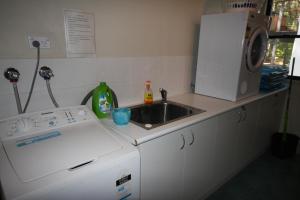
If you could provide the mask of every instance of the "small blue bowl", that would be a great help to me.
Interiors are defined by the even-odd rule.
[[[112,113],[112,117],[115,124],[120,125],[124,125],[128,124],[129,120],[130,122],[131,110],[128,108],[117,108],[113,109]]]

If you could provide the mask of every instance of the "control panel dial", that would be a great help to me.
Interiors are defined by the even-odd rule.
[[[0,131],[1,129],[0,137],[1,139],[15,137],[32,134],[32,133],[45,130],[49,130],[53,128],[58,128],[85,121],[92,120],[90,113],[87,107],[83,106],[79,106],[77,107],[65,108],[59,109],[55,109],[50,111],[46,111],[24,114],[20,115],[0,121]]]
[[[31,120],[27,118],[20,118],[22,119],[18,119],[16,122],[16,132],[19,133],[28,131],[33,127],[33,123],[32,120]]]

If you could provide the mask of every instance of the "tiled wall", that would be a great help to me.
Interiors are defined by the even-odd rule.
[[[52,68],[55,76],[51,79],[52,89],[55,97],[60,106],[64,106],[79,105],[81,101],[87,93],[97,85],[99,81],[106,81],[108,84],[117,94],[120,106],[126,106],[132,104],[143,102],[144,80],[151,80],[155,99],[161,98],[158,89],[163,86],[168,92],[169,96],[185,93],[190,91],[191,67],[192,57],[188,56],[164,56],[162,57],[126,57],[82,59],[41,59],[40,66],[46,65]],[[16,115],[17,111],[12,85],[4,78],[3,73],[6,68],[11,66],[17,68],[21,75],[18,85],[19,91],[23,106],[24,106],[29,90],[35,67],[36,59],[0,59],[0,118]],[[54,108],[47,92],[45,81],[38,75],[32,98],[28,108],[28,112],[51,108]]]

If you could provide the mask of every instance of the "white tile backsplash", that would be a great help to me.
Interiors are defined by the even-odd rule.
[[[41,59],[40,66],[47,65],[52,69],[55,76],[51,80],[51,86],[55,97],[60,106],[70,106],[80,104],[85,95],[101,81],[105,81],[117,94],[120,106],[125,106],[143,102],[144,82],[151,79],[155,99],[160,99],[159,88],[162,87],[168,90],[168,95],[172,96],[179,94],[190,92],[191,68],[192,56],[170,56],[166,57],[123,57],[113,58],[55,59]],[[17,114],[17,112],[12,85],[4,78],[3,73],[5,69],[11,66],[17,68],[21,75],[18,86],[23,106],[24,106],[30,87],[36,63],[36,59],[0,59],[0,66],[1,73],[0,82],[0,118],[8,117]],[[28,108],[28,112],[46,109],[54,107],[47,93],[45,81],[38,75],[30,104]]]

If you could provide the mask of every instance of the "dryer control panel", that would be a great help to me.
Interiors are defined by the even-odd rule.
[[[65,126],[93,119],[91,112],[86,106],[75,106],[77,107],[72,107],[60,109],[56,109],[45,111],[23,114],[0,121],[0,128],[1,132],[0,136],[1,140],[8,139],[31,134],[35,132],[64,127]]]

